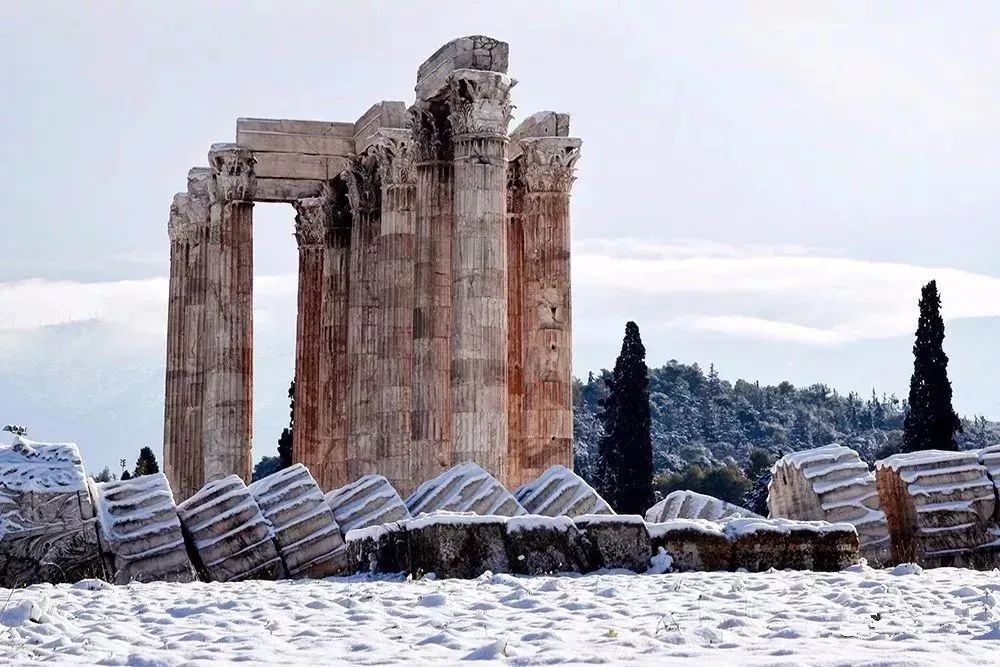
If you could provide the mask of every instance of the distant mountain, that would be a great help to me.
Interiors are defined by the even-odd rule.
[[[892,395],[875,393],[865,398],[853,393],[843,396],[822,383],[799,388],[786,381],[772,387],[741,379],[733,383],[721,379],[713,366],[706,374],[699,366],[672,361],[648,372],[655,474],[682,472],[696,465],[706,469],[732,465],[746,470],[752,452],[758,448],[774,456],[837,442],[855,449],[869,462],[896,451],[901,444],[905,402]],[[596,461],[597,443],[602,433],[598,418],[599,401],[608,394],[605,381],[610,372],[603,370],[584,381],[574,380],[574,413],[575,465],[584,477],[591,478]],[[1000,444],[1000,426],[981,417],[962,419],[965,431],[958,439],[964,449]]]

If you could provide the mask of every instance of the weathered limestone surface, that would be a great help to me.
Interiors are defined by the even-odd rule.
[[[415,90],[417,99],[426,99],[435,96],[446,83],[452,72],[461,69],[479,70],[492,72],[507,73],[509,48],[507,43],[482,35],[458,38],[442,46],[418,68],[417,79]]]
[[[477,464],[469,462],[453,468],[433,479],[429,480],[416,489],[406,500],[407,507],[412,516],[440,511],[459,512],[469,512],[482,515],[516,516],[526,513],[510,492],[493,476]]]
[[[724,571],[729,569],[732,558],[732,545],[730,540],[725,534],[720,524],[702,519],[676,519],[660,523],[647,523],[646,527],[651,541],[651,551],[656,554],[661,547],[672,557],[672,571],[680,572],[691,571]]]
[[[522,139],[517,171],[524,184],[520,239],[522,246],[513,251],[520,255],[520,334],[511,336],[512,341],[520,337],[523,426],[518,468],[507,482],[517,485],[535,477],[552,464],[572,465],[572,355],[569,196],[581,143],[579,139],[544,137]]]
[[[558,516],[574,517],[591,514],[614,514],[613,510],[601,496],[580,477],[563,465],[555,465],[546,470],[540,477],[518,488],[514,495],[527,513],[553,517]]]
[[[539,575],[563,572],[586,572],[592,569],[587,548],[576,526],[570,518],[565,516],[551,517],[524,516],[510,518],[506,523],[506,546],[511,572],[518,574]]]
[[[410,518],[410,514],[400,496],[386,478],[380,475],[367,475],[350,484],[326,494],[325,499],[332,512],[337,523],[345,535],[351,531],[391,523]]]
[[[353,216],[353,224],[350,245],[350,267],[348,319],[348,431],[349,443],[348,478],[352,479],[376,471],[379,394],[377,387],[377,373],[379,326],[379,312],[377,291],[378,241],[381,229],[380,219],[382,192],[377,159],[372,155],[353,156],[347,179],[348,189]]]
[[[650,537],[642,518],[637,515],[581,515],[572,520],[583,536],[588,547],[590,561],[592,568],[627,569],[637,572],[645,572],[649,567],[652,554]]]
[[[379,129],[371,141],[369,150],[377,160],[381,190],[381,224],[377,241],[376,294],[379,310],[376,368],[376,381],[371,391],[378,392],[375,470],[389,477],[401,492],[410,493],[418,481],[412,478],[410,417],[413,408],[414,310],[415,301],[414,284],[416,216],[416,188],[412,139],[409,130]]]
[[[100,540],[106,568],[113,583],[124,584],[134,581],[146,582],[157,581],[189,582],[198,579],[188,555],[172,493],[166,476],[162,472],[129,480],[103,483],[90,483],[98,520]]]
[[[347,564],[346,549],[340,529],[319,487],[306,468],[299,463],[249,485],[249,490],[274,532],[274,537],[287,572],[293,578],[330,576],[344,570]]]
[[[252,466],[253,274],[252,217],[255,159],[251,151],[228,144],[216,144],[209,153],[209,160],[215,172],[215,185],[210,210],[210,225],[207,280],[207,366],[203,413],[204,422],[203,445],[204,479],[209,482],[235,473],[245,481],[250,479]]]
[[[409,549],[409,537],[405,528],[406,521],[395,521],[390,523],[350,531],[345,534],[349,564],[356,572],[387,573],[410,572]]]
[[[756,517],[760,516],[746,509],[706,495],[690,491],[675,491],[648,510],[645,516],[646,520],[652,523],[664,522],[676,519],[703,519],[715,521],[736,517]]]
[[[460,461],[474,461],[498,476],[506,475],[504,463],[507,455],[507,355],[506,158],[507,127],[511,112],[510,97],[511,79],[506,74],[459,68],[450,75],[448,87],[454,156],[454,234],[452,240],[451,356],[452,436],[453,457]]]
[[[196,557],[195,566],[205,581],[236,581],[250,579],[276,579],[285,576],[286,572],[274,540],[274,532],[243,480],[234,474],[222,479],[210,482],[192,496],[177,506],[178,517]]]
[[[876,463],[876,481],[882,509],[885,513],[891,538],[893,559],[897,562],[919,562],[935,564],[937,559],[972,550],[992,541],[988,531],[996,509],[996,499],[994,486],[976,452],[956,452],[929,450],[892,456]]]
[[[416,575],[433,572],[442,578],[474,578],[487,571],[496,573],[509,571],[509,563],[505,543],[505,519],[499,516],[447,515],[430,515],[409,520],[406,524],[409,549],[409,569]]]
[[[885,515],[881,510],[874,475],[856,451],[833,443],[827,446],[786,455],[773,466],[768,496],[768,505],[771,517],[810,521],[846,522],[854,525],[858,530],[862,553],[873,565],[887,562],[890,555],[889,535]]]
[[[411,415],[411,478],[416,481],[430,479],[448,469],[453,463],[451,395],[451,350],[450,345],[452,312],[453,158],[452,138],[447,106],[441,101],[418,101],[412,109],[416,182],[413,336],[413,401]]]
[[[93,509],[79,452],[75,444],[48,444],[17,437],[12,447],[0,447],[0,587],[13,588],[44,582],[54,583],[73,582],[83,578],[103,576]]]
[[[837,571],[858,561],[858,541],[856,529],[850,524],[837,524],[748,517],[732,519],[725,523],[723,529],[733,546],[732,568],[756,572],[787,568],[823,571]]]

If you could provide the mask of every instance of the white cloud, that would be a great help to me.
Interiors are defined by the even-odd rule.
[[[912,333],[916,320],[916,305],[921,285],[932,279],[938,280],[946,319],[1000,316],[1000,278],[956,269],[847,258],[835,250],[797,246],[735,246],[694,239],[664,242],[623,239],[585,239],[573,245],[574,312],[581,337],[610,313],[594,301],[605,296],[616,318],[642,316],[651,326],[820,346],[833,346],[860,340],[895,337]],[[163,339],[165,331],[167,278],[100,282],[49,281],[40,279],[0,283],[0,332],[25,332],[43,327],[95,320],[114,325],[124,332]],[[255,276],[255,329],[287,339],[294,331],[297,277],[293,275]]]
[[[573,277],[577,298],[585,301],[574,308],[578,316],[587,316],[586,299],[606,290],[621,295],[636,293],[647,305],[647,311],[662,313],[661,321],[676,328],[817,345],[833,345],[859,340],[894,337],[912,332],[916,321],[916,304],[922,284],[936,278],[943,297],[943,313],[946,319],[1000,316],[1000,278],[956,269],[854,259],[811,248],[708,245],[699,242],[662,244],[634,239],[609,240],[583,240],[574,246]]]

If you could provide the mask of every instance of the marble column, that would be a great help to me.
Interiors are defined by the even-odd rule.
[[[572,468],[572,353],[569,202],[576,161],[580,154],[580,139],[561,137],[521,139],[518,171],[523,184],[522,235],[521,315],[523,406],[522,441],[517,473],[508,483],[520,484],[535,478],[551,465],[560,464]]]
[[[509,92],[513,81],[505,74],[480,70],[458,69],[450,75],[448,87],[451,126],[454,146],[454,188],[453,192],[451,378],[453,455],[455,462],[474,461],[495,475],[504,477],[507,452],[507,353],[506,158],[507,128],[511,110]]]
[[[524,350],[522,305],[523,301],[524,244],[523,213],[525,188],[520,171],[520,159],[508,161],[507,196],[507,225],[506,229],[507,251],[508,363],[507,371],[508,385],[508,445],[504,480],[514,489],[517,485],[516,481],[521,479],[521,457],[524,447],[523,439],[524,425],[523,394],[523,364]]]
[[[411,478],[418,484],[434,477],[453,465],[450,379],[451,365],[450,333],[451,329],[452,226],[453,151],[447,104],[442,100],[419,101],[412,109],[416,188],[413,333],[413,400],[411,414]]]
[[[209,157],[215,176],[210,213],[210,229],[208,248],[206,341],[209,348],[204,405],[203,457],[205,481],[212,481],[234,473],[249,482],[252,470],[253,290],[252,201],[255,182],[253,153],[231,144],[212,146]]]
[[[292,460],[308,467],[318,481],[325,459],[323,450],[324,438],[324,401],[322,395],[323,330],[324,263],[332,219],[332,203],[329,198],[315,197],[296,201],[295,235],[299,251],[295,370],[294,434]]]
[[[414,263],[416,216],[416,187],[413,164],[412,140],[408,130],[382,129],[369,150],[377,158],[381,188],[381,210],[376,283],[379,312],[376,382],[372,389],[379,394],[375,469],[385,476],[400,493],[408,494],[419,481],[411,478],[411,413],[413,402],[413,356]]]
[[[346,179],[353,220],[350,244],[350,270],[347,353],[348,357],[348,478],[353,479],[376,471],[376,436],[378,429],[377,347],[379,320],[379,306],[377,290],[378,239],[380,232],[381,189],[377,161],[371,154],[352,156]]]

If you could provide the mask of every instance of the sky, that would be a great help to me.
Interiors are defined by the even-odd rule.
[[[996,342],[1000,334],[1000,110],[1000,4],[989,2],[413,2],[52,2],[4,3],[0,34],[0,166],[0,258],[0,421],[25,424],[36,439],[78,441],[91,469],[133,459],[144,444],[161,450],[169,205],[190,167],[206,165],[209,144],[233,140],[238,116],[353,121],[379,99],[412,100],[417,66],[441,45],[459,35],[484,34],[509,42],[516,123],[542,109],[572,113],[572,134],[584,140],[572,201],[574,370],[578,376],[614,364],[627,319],[639,323],[651,366],[673,359],[716,366],[723,378],[828,385],[840,391],[907,393],[920,285],[935,278],[941,288],[957,410],[1000,419]],[[297,254],[288,205],[257,205],[255,212],[255,456],[271,454],[288,414],[286,392],[293,370]]]

